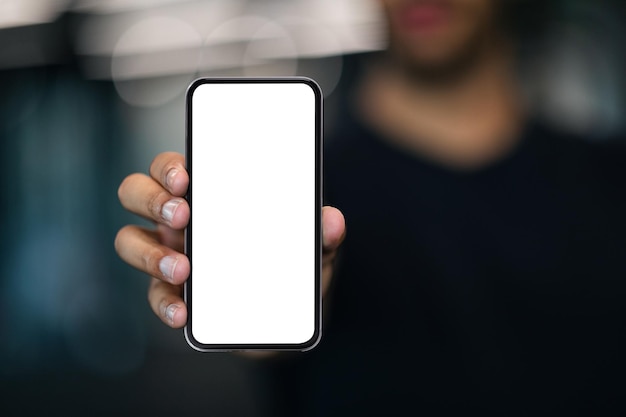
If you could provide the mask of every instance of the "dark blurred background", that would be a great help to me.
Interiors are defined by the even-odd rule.
[[[350,82],[352,56],[385,48],[384,25],[374,0],[5,0],[0,2],[0,153],[2,180],[0,263],[0,410],[11,410],[6,416],[63,412],[67,415],[170,415],[267,416],[263,378],[257,362],[228,354],[198,354],[186,346],[182,332],[168,329],[151,312],[146,301],[147,278],[119,261],[112,246],[115,234],[123,224],[142,222],[121,209],[115,192],[126,174],[147,169],[152,158],[162,150],[184,151],[184,93],[191,80],[202,75],[307,75],[319,81],[326,96],[326,129],[331,131],[344,86]],[[623,1],[552,0],[549,8],[528,8],[542,16],[519,16],[518,22],[525,34],[520,74],[537,115],[558,128],[581,132],[592,141],[622,135],[625,127],[626,37]]]

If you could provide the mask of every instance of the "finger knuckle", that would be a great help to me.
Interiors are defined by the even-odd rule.
[[[169,200],[170,196],[166,191],[160,191],[153,194],[149,199],[147,203],[149,212],[156,218],[160,218],[163,204],[168,200]]]
[[[178,154],[174,152],[169,151],[167,152],[163,152],[156,155],[151,164],[150,168],[152,172],[156,172],[163,167],[176,163]]]
[[[160,275],[159,262],[163,258],[164,254],[160,249],[156,248],[152,248],[145,251],[142,257],[143,264],[144,270],[149,272],[154,275]]]

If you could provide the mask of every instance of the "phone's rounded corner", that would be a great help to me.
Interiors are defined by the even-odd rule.
[[[184,336],[187,343],[191,348],[199,352],[205,352],[208,351],[204,348],[203,348],[202,344],[197,341],[191,332],[191,330],[189,324],[187,324],[184,328]]]
[[[188,86],[186,90],[186,96],[187,98],[191,98],[196,89],[203,84],[206,83],[206,78],[201,77],[193,80]]]
[[[320,98],[320,99],[323,98],[323,91],[321,87],[317,81],[312,78],[304,76],[300,76],[296,77],[298,81],[308,86],[313,90],[314,94]]]
[[[301,352],[307,352],[312,350],[316,347],[318,346],[321,341],[322,337],[322,333],[321,328],[317,327],[310,339],[303,343],[299,344],[297,350]]]

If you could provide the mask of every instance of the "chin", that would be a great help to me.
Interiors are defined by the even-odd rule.
[[[433,44],[426,47],[422,47],[402,45],[397,45],[390,47],[389,51],[394,62],[401,67],[402,70],[408,73],[415,78],[433,82],[438,81],[446,81],[461,75],[471,67],[478,58],[479,54],[475,47],[469,47],[472,45],[465,45],[465,47],[446,47]]]

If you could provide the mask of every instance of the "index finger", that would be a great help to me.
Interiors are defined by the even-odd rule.
[[[185,159],[182,154],[174,152],[165,152],[156,156],[150,167],[150,176],[170,192],[174,196],[182,197],[186,194],[189,182],[189,178],[185,166]]]

